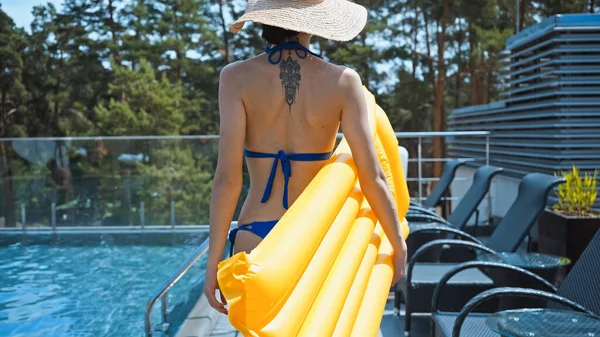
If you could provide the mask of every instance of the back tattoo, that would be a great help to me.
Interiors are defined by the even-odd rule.
[[[289,112],[291,112],[291,108],[295,101],[296,94],[299,90],[300,83],[301,77],[300,70],[301,72],[301,67],[297,60],[294,60],[291,56],[291,51],[290,49],[287,59],[283,60],[280,64],[280,77],[283,88],[285,92],[286,101],[289,108]]]

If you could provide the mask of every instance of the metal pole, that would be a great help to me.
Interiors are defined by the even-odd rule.
[[[418,166],[418,193],[419,203],[423,202],[422,201],[422,138],[418,136],[418,156],[417,160]]]
[[[168,290],[161,298],[162,316],[162,322],[163,324],[167,323],[168,315],[167,311],[168,301]]]
[[[488,191],[487,196],[488,207],[487,208],[487,220],[489,223],[489,225],[491,225],[492,213],[492,209],[491,211],[492,206],[491,195],[491,184],[490,186],[490,191]],[[486,165],[489,165],[490,159],[490,137],[488,134],[486,137]]]
[[[175,202],[173,201],[172,200],[170,206],[171,210],[171,226],[173,230],[175,227]]]
[[[21,213],[22,229],[24,236],[26,233],[26,206],[23,202],[21,205]]]
[[[145,227],[145,204],[142,200],[142,202],[140,202],[140,220],[141,228],[144,229]]]
[[[57,231],[56,230],[56,203],[52,202],[54,203],[51,203],[51,224],[53,232]]]
[[[489,136],[490,135],[486,136],[486,165],[489,165],[490,151],[490,138]]]

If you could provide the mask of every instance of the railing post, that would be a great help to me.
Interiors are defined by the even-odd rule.
[[[56,203],[54,202],[52,203],[51,204],[51,225],[53,233],[55,233],[56,229]]]
[[[417,159],[418,171],[418,202],[421,203],[422,201],[422,139],[419,135],[418,140],[418,155]]]
[[[145,228],[145,204],[142,200],[140,203],[140,223],[142,230]]]
[[[171,228],[174,229],[175,227],[175,202],[173,201],[171,201],[170,205],[171,223]]]
[[[167,307],[168,305],[168,291],[161,297],[162,317],[162,322],[163,324],[167,323],[168,317]]]
[[[489,165],[490,159],[490,137],[488,134],[486,137],[486,165]]]
[[[22,230],[24,236],[27,232],[26,217],[26,207],[25,203],[22,203],[21,206],[21,212]]]
[[[487,221],[491,226],[492,213],[492,209],[491,211],[492,206],[491,193],[491,189],[492,185],[490,185],[490,191],[488,191],[487,196],[487,201],[488,205],[487,210]],[[486,136],[486,165],[489,165],[490,161],[490,138],[489,134],[487,135]]]
[[[151,337],[153,336],[152,325],[152,318],[151,311],[152,307],[148,307],[146,308],[145,321],[145,327],[146,337]]]

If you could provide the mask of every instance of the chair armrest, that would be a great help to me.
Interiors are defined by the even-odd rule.
[[[423,207],[421,206],[423,205],[415,201],[411,200],[409,202],[410,207],[411,206]]]
[[[409,285],[411,281],[412,277],[412,272],[416,263],[418,258],[426,252],[438,246],[453,246],[458,247],[473,248],[478,250],[487,252],[493,254],[497,254],[495,251],[483,245],[477,243],[459,240],[443,239],[445,240],[436,240],[429,242],[422,246],[414,253],[407,266],[406,279],[407,285]]]
[[[432,224],[427,224],[411,229],[409,238],[421,233],[432,232],[438,231],[441,232],[449,233],[457,235],[461,239],[466,240],[482,245],[484,245],[480,240],[469,234],[453,227],[431,223]]]
[[[576,311],[580,311],[597,317],[595,314],[579,304],[563,297],[547,292],[537,290],[522,288],[503,287],[488,290],[481,293],[471,299],[462,309],[459,313],[454,325],[452,335],[454,337],[459,337],[462,326],[469,313],[482,303],[493,298],[505,296],[523,297],[525,298],[542,299],[559,303],[567,306]]]
[[[441,292],[449,280],[458,273],[465,270],[475,268],[484,268],[503,269],[512,272],[518,273],[532,280],[537,282],[551,292],[556,294],[557,289],[550,283],[534,273],[518,267],[506,264],[496,262],[474,261],[470,261],[458,265],[446,273],[439,282],[434,291],[432,299],[432,312],[437,311]]]
[[[408,210],[408,214],[410,214],[412,212],[417,213],[421,213],[426,214],[437,217],[441,217],[440,215],[434,212],[434,209],[430,209],[418,206],[410,206]]]
[[[448,221],[441,217],[437,216],[433,216],[423,213],[419,214],[408,214],[407,213],[406,218],[409,222],[417,222],[422,221],[433,222],[437,222],[442,224],[451,225]]]

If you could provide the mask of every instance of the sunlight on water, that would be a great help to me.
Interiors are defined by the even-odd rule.
[[[143,332],[145,304],[193,251],[196,246],[99,246],[71,247],[25,246],[18,244],[0,248],[0,337],[27,337],[142,336]],[[171,305],[186,299],[186,293],[191,287],[190,282],[198,282],[198,278],[182,280],[172,292]],[[154,322],[159,322],[159,304],[154,311]]]

